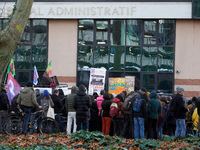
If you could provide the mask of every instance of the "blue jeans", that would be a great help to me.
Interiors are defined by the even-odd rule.
[[[145,138],[144,135],[144,118],[136,117],[134,117],[134,137],[135,139],[139,138],[140,139]]]
[[[175,137],[179,137],[181,134],[181,137],[185,137],[186,133],[186,130],[185,119],[176,119],[176,126]]]
[[[30,107],[21,106],[21,108],[25,113],[24,121],[23,134],[27,134],[28,130],[28,123],[30,120],[31,116],[31,112],[32,108]]]

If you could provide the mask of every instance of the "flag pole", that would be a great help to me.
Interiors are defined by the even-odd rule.
[[[4,86],[7,79],[8,73],[6,73],[6,75],[4,79]]]

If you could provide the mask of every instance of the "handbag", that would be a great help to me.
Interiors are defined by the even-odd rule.
[[[50,106],[50,99],[49,102],[49,107],[47,113],[47,117],[49,117],[55,119],[54,110],[55,109]]]

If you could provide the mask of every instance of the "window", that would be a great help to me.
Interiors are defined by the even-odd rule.
[[[47,45],[48,41],[48,26],[47,28],[48,23],[47,20],[41,20],[38,19],[34,20],[28,20],[21,39],[20,44],[17,48],[14,55],[15,67],[16,75],[15,77],[18,82],[22,85],[26,83],[27,81],[32,80],[33,80],[33,69],[35,65],[37,68],[38,73],[40,77],[41,78],[47,66],[47,55],[48,49]],[[1,19],[0,22],[0,30],[4,29],[8,23],[8,19]]]
[[[173,73],[174,67],[174,49],[175,45],[174,41],[175,35],[175,20],[124,20],[79,20],[79,29],[78,58],[78,63],[77,83],[84,83],[88,87],[89,76],[89,71],[91,67],[100,68],[102,67],[107,69],[106,87],[108,84],[108,78],[112,77],[116,77],[135,76],[135,91],[145,86],[149,91],[154,90],[159,90],[167,92],[173,92],[173,84],[174,77]],[[84,77],[88,79],[83,79],[83,71],[88,75]],[[80,39],[87,39],[82,41],[86,44],[79,44],[81,43]],[[81,77],[85,82],[81,82]],[[88,25],[90,26],[87,28],[83,28]],[[166,82],[165,86],[161,85]],[[108,87],[105,88],[108,90]],[[82,28],[80,28],[81,24]]]

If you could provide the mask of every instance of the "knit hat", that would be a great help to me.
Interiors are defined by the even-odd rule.
[[[183,91],[185,90],[181,87],[179,85],[176,89],[178,94],[182,92]]]
[[[33,82],[32,81],[28,81],[26,85],[28,87],[32,87],[33,86]]]
[[[50,93],[49,94],[48,90],[44,90],[43,94],[44,96],[48,96]]]

